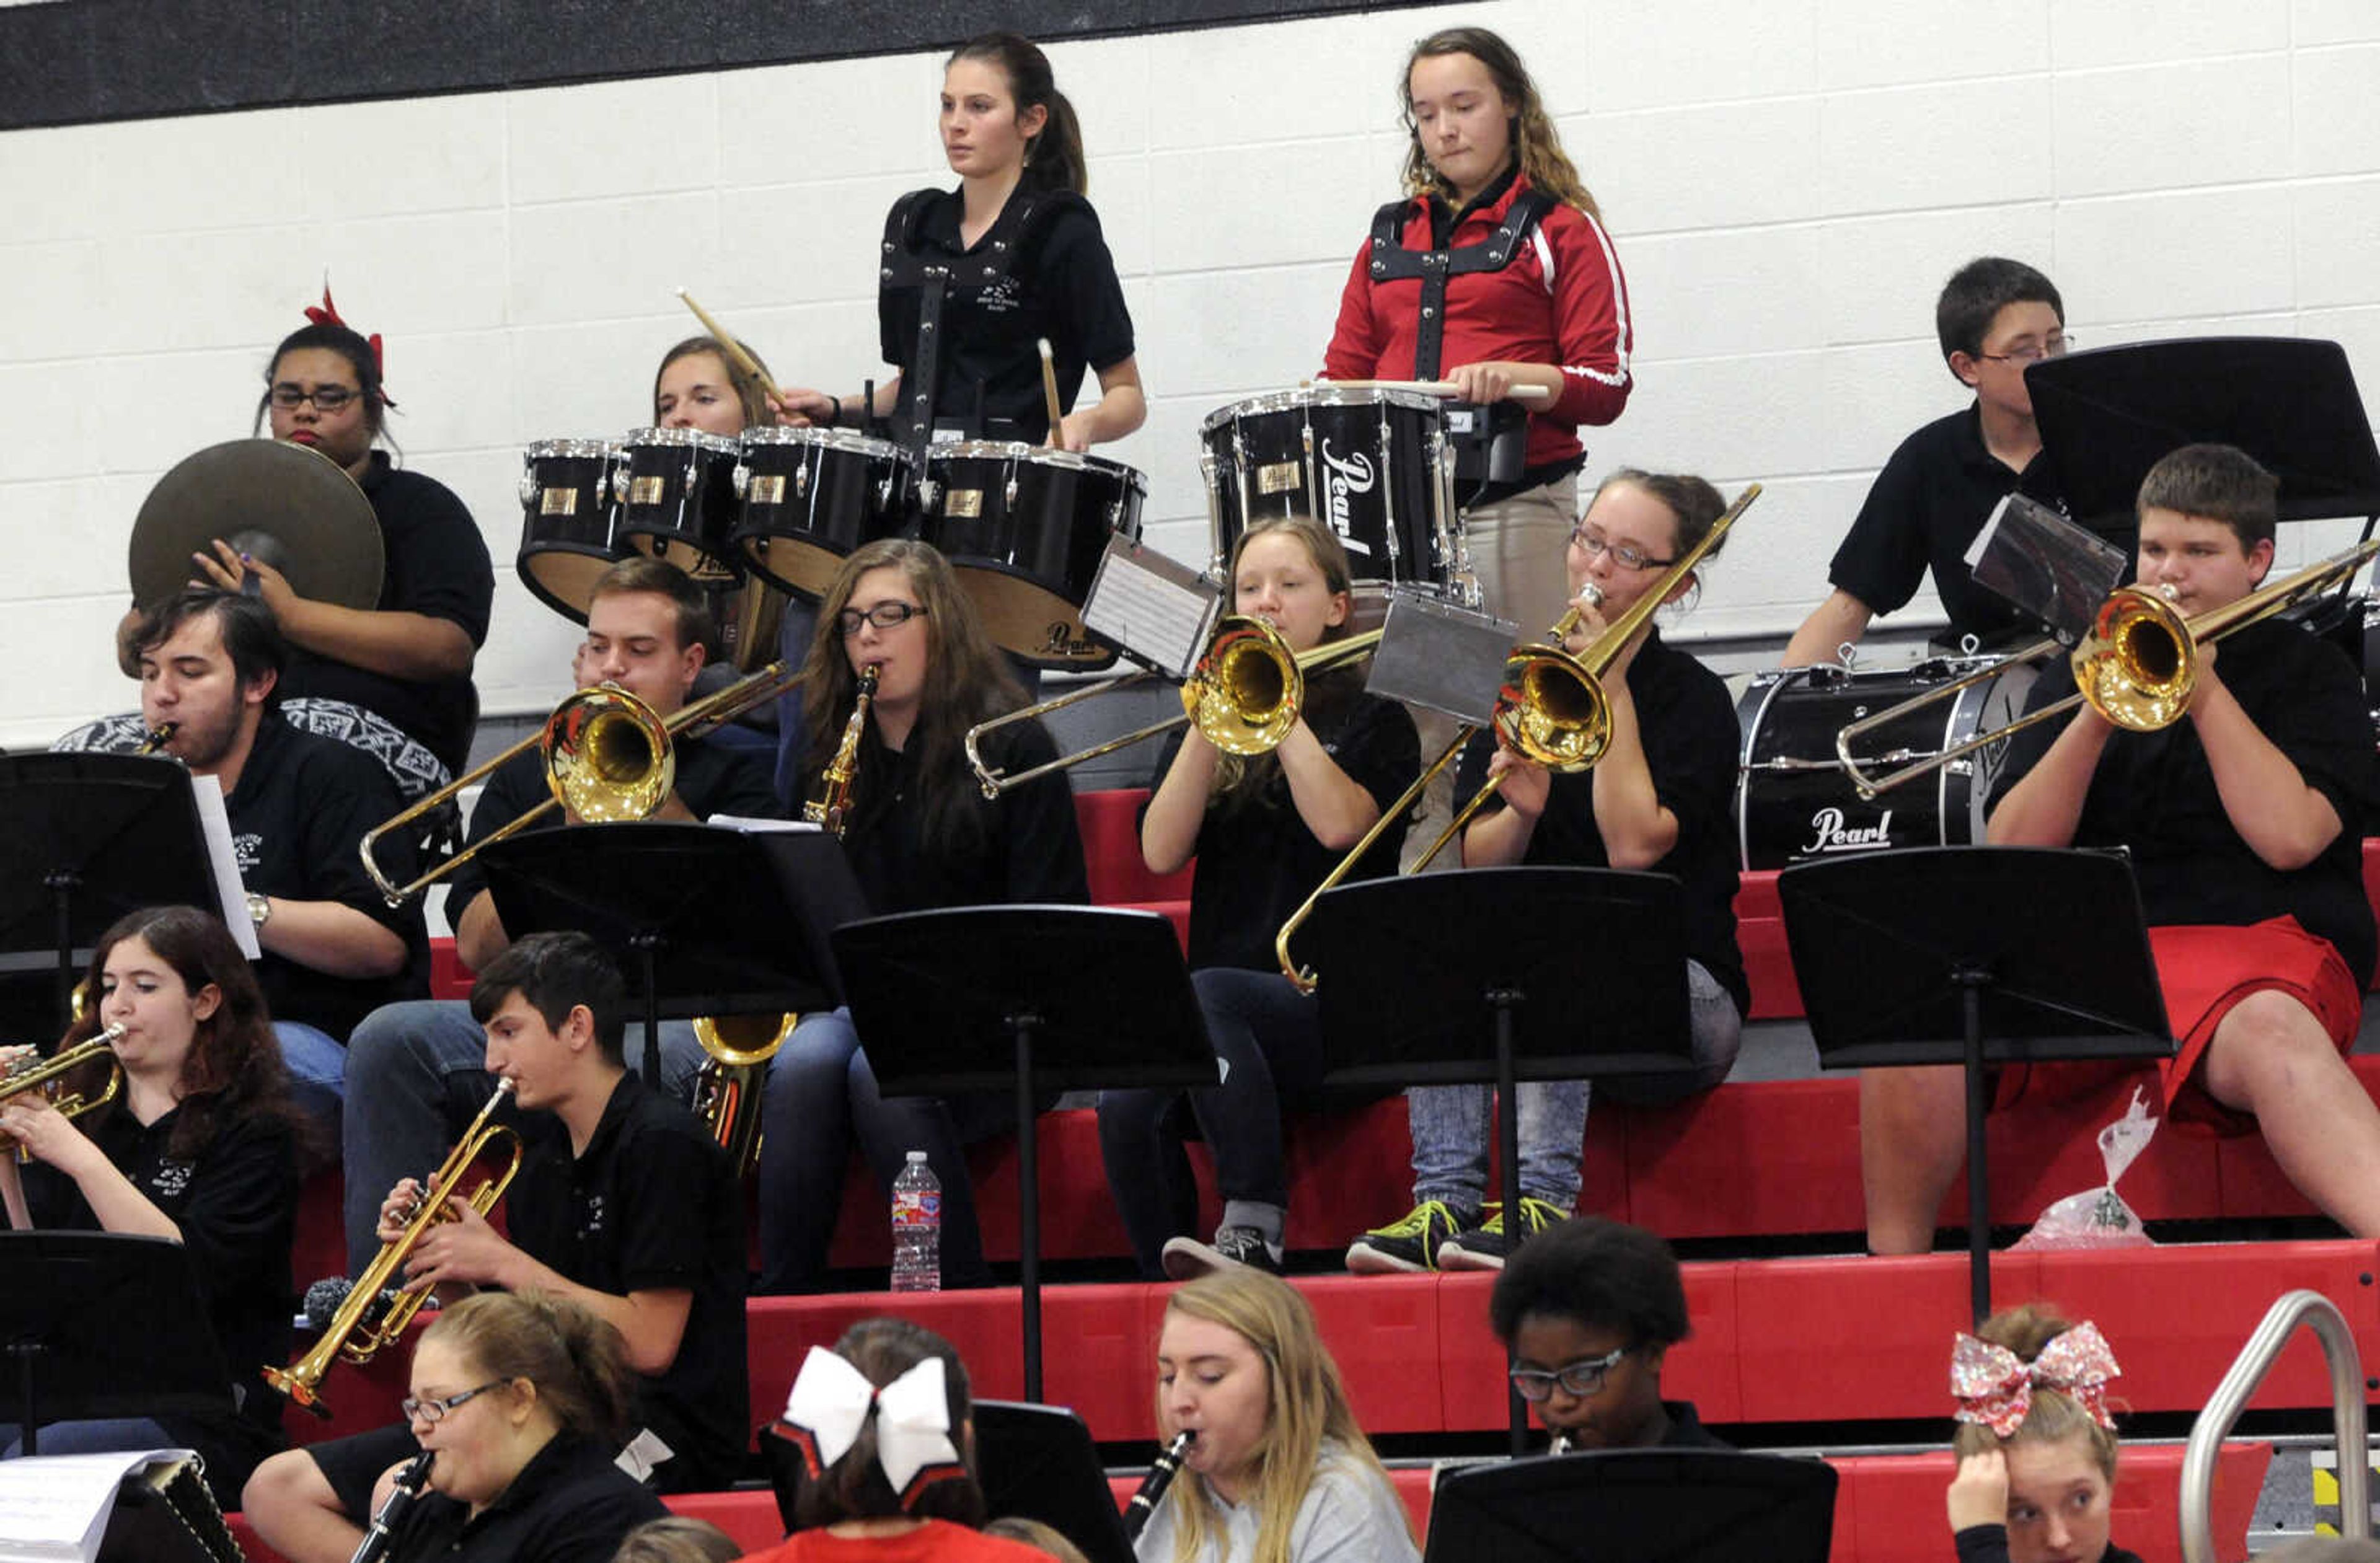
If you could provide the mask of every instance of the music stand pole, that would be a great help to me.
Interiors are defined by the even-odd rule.
[[[1514,1010],[1525,1001],[1525,994],[1516,987],[1499,987],[1489,989],[1485,998],[1492,1012],[1496,1055],[1496,1118],[1500,1166],[1500,1192],[1509,1253],[1517,1248],[1517,1235],[1522,1230],[1518,1121],[1517,1080],[1513,1055],[1517,1024]],[[1524,1453],[1528,1414],[1524,1399],[1507,1378],[1508,1432],[1511,1454],[1517,1457]]]
[[[1967,1161],[1971,1309],[1978,1327],[1991,1312],[1989,1182],[1988,1179],[1986,1078],[1983,1052],[1982,997],[1991,976],[1982,968],[1963,965],[1953,971],[1952,981],[1960,990],[1963,1039],[1963,1084]]]
[[[1034,1037],[1042,1024],[1038,1015],[1028,1010],[1012,1017],[1014,1038],[1014,1119],[1018,1150],[1020,1277],[1020,1299],[1026,1401],[1040,1402],[1043,1393],[1043,1340],[1040,1302],[1037,1104],[1034,1076]]]

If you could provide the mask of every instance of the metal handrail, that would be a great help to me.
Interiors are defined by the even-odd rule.
[[[2323,1348],[2332,1389],[2339,1495],[2339,1535],[2366,1540],[2372,1535],[2368,1478],[2367,1414],[2360,1354],[2350,1325],[2335,1303],[2316,1290],[2299,1289],[2278,1297],[2242,1349],[2192,1426],[2185,1449],[2179,1505],[2183,1563],[2216,1563],[2212,1514],[2212,1489],[2217,1454],[2246,1404],[2300,1325],[2309,1325]]]

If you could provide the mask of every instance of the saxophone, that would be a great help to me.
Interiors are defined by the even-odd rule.
[[[839,839],[843,836],[857,769],[859,745],[880,672],[877,664],[869,664],[860,674],[855,706],[834,755],[821,776],[817,795],[805,804],[802,818],[807,822],[822,825]]]

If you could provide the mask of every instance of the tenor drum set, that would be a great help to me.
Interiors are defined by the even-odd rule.
[[[852,429],[754,427],[738,438],[650,427],[613,439],[552,439],[526,446],[519,489],[524,522],[516,564],[524,585],[544,604],[583,624],[594,582],[610,564],[638,552],[676,563],[712,593],[737,666],[749,669],[771,655],[774,616],[788,597],[817,601],[850,552],[878,538],[912,537],[931,543],[949,559],[997,645],[1039,669],[1095,671],[1113,664],[1119,652],[1083,627],[1081,612],[1111,539],[1139,539],[1148,479],[1140,470],[1103,457],[1005,441],[952,440],[928,443],[921,465],[901,445]],[[1251,524],[1293,513],[1322,518],[1345,543],[1362,594],[1403,590],[1462,599],[1468,577],[1461,543],[1454,463],[1440,395],[1404,387],[1318,383],[1233,402],[1203,420],[1200,452],[1216,572]]]

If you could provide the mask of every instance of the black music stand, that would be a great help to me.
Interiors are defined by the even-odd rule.
[[[2380,454],[2343,347],[2330,341],[2241,336],[2180,339],[2120,345],[2043,360],[2029,367],[2025,376],[2055,488],[2075,519],[2104,533],[2130,533],[2138,485],[2155,462],[2180,445],[2208,440],[2239,445],[2280,479],[2279,516],[2286,521],[2380,514]]]
[[[1990,1313],[1990,1226],[1985,1133],[1987,1066],[2076,1059],[2169,1059],[2175,1051],[2130,860],[2119,854],[2078,850],[1958,846],[1889,851],[1795,865],[1780,873],[1778,888],[1794,969],[1823,1068],[1961,1065],[1964,1071],[1972,1304],[1978,1323]],[[2088,917],[2045,915],[2053,908],[2088,909]]]
[[[622,822],[529,832],[496,842],[484,854],[498,915],[509,933],[569,928],[586,932],[614,952],[645,1018],[644,1074],[649,1085],[662,1086],[658,1024],[662,1018],[831,1009],[844,1001],[827,935],[837,924],[864,914],[865,906],[838,840],[818,830],[744,830],[685,823]]]
[[[1825,1460],[1706,1448],[1593,1451],[1478,1464],[1449,1472],[1439,1481],[1432,1501],[1424,1563],[1562,1563],[1590,1554],[1601,1563],[1820,1563],[1829,1557],[1839,1475]]]
[[[233,1412],[232,1375],[201,1301],[188,1251],[170,1239],[112,1233],[31,1231],[0,1233],[0,1271],[10,1282],[0,1290],[0,1339],[12,1364],[14,1412],[22,1418],[25,1455],[38,1454],[38,1429],[43,1421]],[[139,1327],[126,1328],[125,1298],[141,1301]]]
[[[117,917],[140,907],[169,903],[221,908],[188,769],[170,758],[88,752],[0,756],[0,815],[11,822],[0,838],[0,961],[29,970],[35,951],[55,963],[55,1027],[11,1027],[14,1036],[63,1031],[68,1022],[78,948],[88,949]]]
[[[1670,876],[1582,867],[1512,867],[1371,880],[1340,887],[1323,895],[1297,942],[1318,977],[1328,1084],[1391,1085],[1494,1082],[1506,1233],[1518,1233],[1521,1209],[1516,1083],[1674,1072],[1692,1067],[1682,886]],[[1527,1411],[1516,1392],[1507,1390],[1512,1451],[1524,1447]]]
[[[978,1473],[991,1517],[1025,1517],[1049,1524],[1076,1545],[1092,1563],[1134,1563],[1134,1554],[1094,1439],[1081,1417],[1067,1408],[979,1399],[973,1403]]]
[[[1042,1379],[1036,1105],[1041,1091],[1199,1086],[1218,1079],[1218,1066],[1172,920],[1155,912],[1070,905],[1023,904],[942,909],[875,917],[836,928],[832,940],[854,1020],[882,1094],[939,1096],[1012,1088],[1015,1106],[1020,1198],[1021,1301],[1026,1399],[1040,1399]]]

